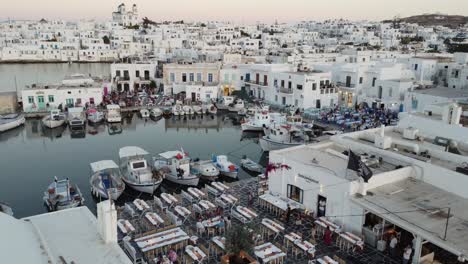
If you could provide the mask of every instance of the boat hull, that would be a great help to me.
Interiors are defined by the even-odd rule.
[[[63,125],[64,125],[65,121],[64,119],[60,120],[43,119],[42,121],[44,125],[45,126],[49,128],[54,128],[59,127]]]
[[[247,123],[243,123],[242,125],[241,123],[241,127],[242,131],[257,131],[259,132],[263,131],[263,127],[255,126],[251,124]]]
[[[220,174],[227,177],[235,179],[239,178],[238,177],[238,171],[220,171]]]
[[[161,182],[162,181],[157,181],[153,183],[141,184],[139,184],[131,182],[124,178],[121,179],[131,188],[137,191],[150,194],[153,194],[156,189],[160,186]]]
[[[24,116],[19,117],[19,118],[7,123],[3,124],[0,125],[0,132],[2,132],[13,129],[22,125],[25,123],[25,119]]]
[[[188,186],[197,186],[199,182],[199,177],[181,178],[178,177],[173,175],[166,175],[165,180],[181,185]]]
[[[267,152],[275,150],[283,149],[296,146],[302,145],[304,143],[288,143],[276,142],[269,139],[265,137],[263,137],[259,139],[259,143],[261,147],[264,152]]]

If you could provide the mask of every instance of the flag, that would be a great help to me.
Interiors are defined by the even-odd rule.
[[[349,151],[349,158],[347,168],[348,169],[352,170],[357,172],[359,176],[363,178],[365,183],[367,183],[369,179],[373,176],[373,174],[369,167],[361,161],[360,157],[350,150]]]

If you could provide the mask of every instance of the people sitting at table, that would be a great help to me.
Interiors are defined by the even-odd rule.
[[[168,256],[169,260],[173,263],[177,261],[177,254],[173,248],[171,248],[168,254]]]
[[[203,235],[205,232],[205,228],[202,222],[202,220],[203,219],[199,218],[196,224],[197,232],[199,235]]]
[[[225,224],[223,216],[219,221],[219,223],[217,225],[217,230],[219,234],[224,233],[225,231]]]
[[[324,243],[328,246],[332,245],[332,233],[329,227],[330,226],[327,226],[324,236]]]
[[[225,218],[226,228],[229,229],[231,228],[231,218],[232,217],[228,216],[226,217]]]

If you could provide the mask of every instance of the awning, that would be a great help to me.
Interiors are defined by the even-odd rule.
[[[121,158],[125,158],[135,156],[141,156],[148,155],[149,153],[143,149],[139,147],[133,146],[126,146],[128,147],[124,147],[119,150],[119,157]]]
[[[112,160],[104,160],[100,161],[94,162],[90,164],[91,168],[94,173],[107,169],[117,169],[119,168],[117,164]]]

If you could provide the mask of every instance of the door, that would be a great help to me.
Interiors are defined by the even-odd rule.
[[[378,98],[381,99],[382,99],[383,87],[381,86],[379,86],[378,91]]]
[[[327,198],[321,195],[318,195],[317,204],[317,217],[327,216],[326,215],[326,206]]]
[[[268,76],[266,75],[264,75],[263,81],[265,86],[268,84]]]
[[[245,77],[245,81],[248,82],[250,81],[250,73],[247,73]]]
[[[351,85],[351,76],[346,76],[346,87],[350,87]]]
[[[191,94],[191,98],[192,102],[195,102],[196,100],[196,93],[192,92]]]
[[[70,98],[66,99],[66,105],[69,107],[73,107],[74,105],[74,99],[73,98]]]
[[[38,102],[38,109],[45,109],[46,107],[44,99],[44,96],[38,96],[37,100]]]
[[[316,108],[319,109],[321,108],[321,102],[319,98],[317,101],[316,99]]]
[[[258,73],[256,75],[256,84],[259,84],[259,79],[260,77]]]

